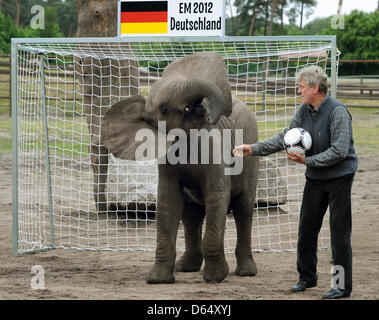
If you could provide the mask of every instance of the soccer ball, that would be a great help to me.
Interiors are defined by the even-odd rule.
[[[299,154],[303,154],[311,148],[312,144],[312,140],[311,136],[305,129],[301,128],[293,128],[288,131],[284,137],[284,143],[286,151],[290,154],[296,153]]]

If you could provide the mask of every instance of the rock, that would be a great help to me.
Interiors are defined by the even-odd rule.
[[[151,161],[141,162],[117,159],[110,155],[108,173],[107,188],[106,188],[108,204],[120,206],[124,208],[145,206],[150,207],[155,207],[157,193],[158,179],[157,164],[155,160]],[[270,206],[276,206],[280,204],[284,204],[287,200],[287,188],[283,169],[279,168],[275,161],[266,157],[260,158],[259,165],[257,192],[257,203],[259,207]]]
[[[156,201],[158,178],[157,167],[156,160],[143,162],[141,161],[138,162],[134,161],[117,159],[110,155],[109,161],[107,187],[106,190],[107,194],[108,204],[116,204],[123,207],[127,207],[128,204],[134,203],[147,203],[155,206]]]

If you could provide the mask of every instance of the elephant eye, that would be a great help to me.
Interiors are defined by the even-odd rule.
[[[169,115],[171,112],[172,111],[170,107],[166,105],[163,105],[161,108],[161,113],[164,115]]]
[[[200,105],[202,102],[204,98],[203,97],[199,97],[194,103],[194,105]]]

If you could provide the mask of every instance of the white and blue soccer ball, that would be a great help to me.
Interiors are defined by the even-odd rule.
[[[291,129],[285,134],[284,139],[284,143],[286,151],[290,154],[296,153],[299,154],[305,154],[305,152],[309,150],[312,146],[312,139],[310,134],[305,129],[301,128],[294,128],[292,129]]]

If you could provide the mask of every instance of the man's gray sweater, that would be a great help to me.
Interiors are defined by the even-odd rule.
[[[324,180],[336,178],[356,172],[358,165],[358,158],[354,150],[354,144],[352,134],[352,119],[348,110],[344,104],[328,95],[326,95],[320,105],[316,108],[306,104],[301,105],[288,127],[282,132],[273,136],[269,139],[252,145],[253,156],[265,156],[285,149],[283,138],[288,130],[297,127],[303,128],[311,134],[312,138],[312,149],[306,153],[305,161],[306,169],[305,175],[309,178],[317,180]]]

